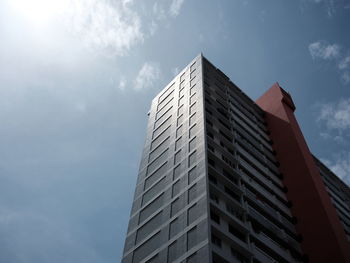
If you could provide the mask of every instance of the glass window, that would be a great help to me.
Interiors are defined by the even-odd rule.
[[[175,164],[179,163],[182,157],[181,150],[181,148],[179,151],[175,153],[174,160],[174,164]]]
[[[155,138],[156,137],[166,129],[164,128],[166,128],[171,125],[171,116],[170,116],[162,123],[161,123],[159,127],[155,130],[154,130],[152,139],[153,138]]]
[[[188,173],[188,184],[191,184],[197,177],[197,171],[196,167],[192,168]]]
[[[195,123],[196,119],[196,114],[194,113],[189,119],[189,125],[191,126]]]
[[[172,197],[173,197],[180,193],[180,180],[179,180],[173,184],[172,189]]]
[[[192,104],[190,107],[189,114],[192,115],[196,110],[196,103]]]
[[[189,138],[191,138],[196,134],[197,130],[197,125],[195,125],[191,127],[189,131]]]
[[[180,163],[179,165],[178,165],[174,168],[173,175],[173,180],[175,180],[180,177],[180,175],[182,171],[182,168]]]
[[[190,98],[190,105],[192,105],[195,101],[196,97],[196,93],[194,93]]]
[[[177,252],[177,241],[173,242],[168,248],[168,263],[170,263],[176,260],[178,257],[179,256]]]
[[[192,87],[191,87],[190,91],[190,95],[194,94],[195,92],[195,86],[194,86]]]
[[[157,229],[161,224],[162,220],[162,212],[161,212],[156,215],[140,228],[137,231],[136,240],[136,244],[143,240],[144,239],[151,233]]]
[[[182,135],[183,131],[183,125],[181,125],[181,126],[177,128],[176,133],[176,137],[180,137],[178,136]]]
[[[170,128],[171,126],[170,125],[163,131],[162,132],[162,133],[152,141],[150,150],[152,150],[158,146],[164,139],[170,135],[171,130]]]
[[[145,179],[145,183],[144,190],[146,190],[148,188],[160,178],[165,174],[168,168],[168,162],[166,162],[160,167],[152,174]]]
[[[179,99],[178,106],[180,106],[184,104],[184,98],[186,97],[183,96]]]
[[[147,174],[149,174],[153,173],[156,169],[157,168],[167,160],[168,156],[168,149],[164,150],[159,156],[148,165],[147,170]]]
[[[149,162],[151,162],[159,156],[169,145],[169,138],[171,137],[167,137],[162,143],[161,141],[161,144],[157,146],[157,148],[152,151],[149,155]]]
[[[189,250],[197,244],[197,228],[195,227],[193,228],[187,232],[187,250]]]
[[[196,184],[192,186],[188,191],[188,203],[194,202],[193,201],[197,196],[197,186]]]
[[[197,204],[195,204],[189,208],[188,211],[188,215],[187,222],[189,226],[191,224],[198,218],[199,214],[198,216],[199,212],[198,214]]]
[[[175,143],[175,150],[177,150],[181,147],[182,143],[182,137],[181,137],[177,139]]]
[[[179,92],[179,98],[180,98],[184,95],[185,91],[186,90],[182,88]]]
[[[220,219],[219,215],[217,215],[214,211],[210,211],[210,218],[215,222],[218,224],[220,224]]]
[[[182,124],[184,117],[183,113],[182,115],[178,117],[177,121],[177,125],[178,127],[181,123]]]
[[[178,116],[182,115],[184,112],[184,105],[181,105],[178,110]]]
[[[196,155],[196,151],[194,151],[191,155],[190,153],[188,164],[189,164],[189,168],[190,167],[195,164],[197,160]]]
[[[197,258],[197,254],[195,253],[191,255],[187,258],[186,262],[189,263],[197,263],[198,262]]]
[[[196,147],[196,137],[194,137],[189,143],[189,152],[192,152]]]
[[[180,80],[181,83],[184,79],[185,81],[185,73],[187,72],[185,72],[181,75]]]
[[[161,245],[160,243],[161,239],[160,232],[159,232],[153,236],[143,244],[134,251],[133,261],[134,263],[139,262],[154,251]]]
[[[165,177],[158,182],[152,187],[143,195],[142,204],[143,205],[152,199],[152,198],[163,190],[165,186]]]
[[[212,233],[211,239],[212,243],[218,246],[219,247],[221,247],[221,239],[220,239],[216,236],[213,234]]]
[[[151,203],[141,210],[139,218],[139,222],[140,224],[162,206],[164,197],[164,194],[162,194],[153,201]]]
[[[169,228],[169,239],[170,239],[175,236],[175,235],[179,233],[180,229],[180,226],[179,219],[177,218],[171,222]]]
[[[174,216],[179,210],[180,212],[180,200],[178,197],[176,200],[171,203],[171,216]]]

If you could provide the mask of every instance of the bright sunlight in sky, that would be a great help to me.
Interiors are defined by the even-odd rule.
[[[29,0],[31,1],[25,0],[10,0],[10,4],[14,11],[30,22],[40,25],[44,25],[51,22],[52,20],[57,18],[65,13],[69,8],[72,3],[70,0]]]

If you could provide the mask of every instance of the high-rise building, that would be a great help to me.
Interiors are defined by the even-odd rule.
[[[276,83],[255,103],[203,56],[199,55],[168,84],[153,100],[149,114],[147,133],[140,166],[123,255],[122,263],[154,262],[214,262],[262,262],[350,262],[350,192],[347,186],[310,153],[293,113],[295,109],[291,96]]]

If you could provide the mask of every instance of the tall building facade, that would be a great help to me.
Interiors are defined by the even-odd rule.
[[[146,136],[129,223],[122,261],[123,263],[188,262],[212,263],[239,262],[243,263],[270,262],[350,262],[350,192],[348,187],[310,153],[293,113],[296,108],[289,94],[276,84],[255,102],[248,97],[219,70],[200,54],[153,99],[150,111]]]

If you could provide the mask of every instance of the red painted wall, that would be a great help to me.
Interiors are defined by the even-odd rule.
[[[277,153],[277,158],[280,163],[280,169],[284,177],[283,182],[288,187],[287,198],[292,201],[292,213],[297,218],[298,222],[296,226],[298,232],[303,235],[302,247],[303,251],[308,255],[310,262],[319,263],[323,262],[334,263],[350,262],[350,244],[345,235],[343,228],[324,186],[323,182],[294,115],[295,107],[291,97],[276,83],[264,94],[256,102],[266,113],[266,120],[271,134],[270,136],[274,143],[273,146]]]

